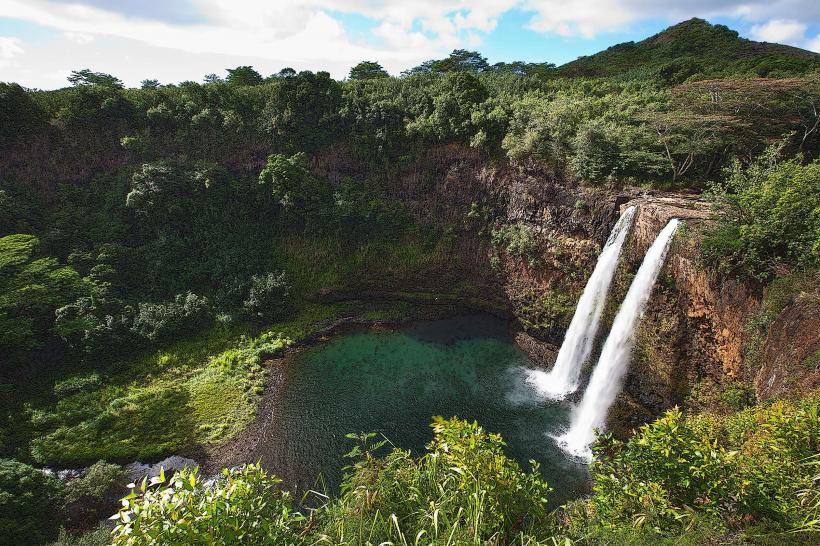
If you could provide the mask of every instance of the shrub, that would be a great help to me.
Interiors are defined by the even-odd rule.
[[[88,469],[84,475],[70,482],[66,489],[65,497],[70,520],[73,528],[87,528],[101,519],[109,516],[117,510],[118,502],[117,503],[118,493],[124,487],[127,474],[119,465],[99,461]]]
[[[525,542],[534,530],[543,528],[547,521],[547,496],[550,488],[540,477],[536,462],[530,472],[524,472],[515,461],[503,454],[504,443],[499,435],[488,433],[474,422],[436,417],[433,421],[434,440],[427,446],[429,452],[416,460],[408,452],[397,448],[383,458],[376,457],[375,452],[385,442],[372,442],[373,434],[356,436],[360,442],[348,455],[356,460],[348,470],[340,496],[314,515],[319,527],[318,537],[329,543],[374,543],[489,544]]]
[[[210,320],[212,315],[208,300],[189,291],[185,294],[178,294],[172,302],[158,304],[152,303],[140,303],[133,327],[133,331],[139,335],[152,341],[168,337],[174,334],[194,331],[202,327]]]
[[[243,468],[224,472],[224,478],[207,487],[196,470],[182,470],[166,481],[164,473],[134,488],[131,494],[123,499],[123,507],[116,516],[117,523],[112,536],[112,544],[132,546],[163,544],[210,545],[214,544],[229,545],[272,545],[298,543],[298,525],[302,518],[300,514],[292,511],[291,496],[280,488],[280,480],[269,476],[257,465],[249,465]]]
[[[110,544],[111,532],[110,528],[104,523],[99,523],[95,529],[79,534],[73,534],[61,528],[58,539],[50,546],[107,546]]]
[[[523,223],[517,223],[515,224],[506,224],[492,231],[491,238],[492,245],[498,249],[504,249],[509,255],[525,259],[531,266],[535,266],[538,261],[538,245],[533,227]]]
[[[75,375],[63,380],[56,382],[53,389],[54,395],[60,398],[83,391],[87,389],[97,389],[102,383],[99,373],[95,372],[90,373]]]
[[[593,527],[612,528],[630,526],[652,530],[656,535],[674,535],[705,519],[723,521],[729,528],[756,522],[776,532],[795,530],[806,525],[805,508],[813,502],[811,492],[815,487],[816,466],[810,464],[820,445],[820,400],[817,394],[797,403],[778,402],[765,407],[753,407],[724,418],[709,414],[687,419],[676,408],[650,425],[644,425],[634,437],[625,442],[604,436],[596,449],[596,459],[591,468],[595,493],[588,502],[587,510]]]
[[[38,545],[57,536],[57,517],[62,506],[63,494],[63,486],[56,478],[46,475],[41,471],[30,466],[11,459],[0,459],[0,536],[8,544],[23,545]]]
[[[710,195],[715,211],[715,225],[704,238],[702,245],[703,256],[711,263],[725,271],[730,270],[766,281],[780,266],[810,268],[820,264],[820,159],[804,165],[799,157],[782,162],[779,157],[782,146],[770,147],[757,161],[747,167],[735,162],[726,183],[713,185]]]
[[[248,297],[243,304],[244,308],[250,313],[260,318],[273,319],[282,315],[286,311],[290,287],[285,278],[285,272],[274,273],[270,272],[264,275],[252,277]]]

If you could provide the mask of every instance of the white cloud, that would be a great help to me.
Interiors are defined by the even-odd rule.
[[[804,46],[807,49],[814,52],[820,53],[820,33],[813,38],[807,40]]]
[[[94,40],[94,36],[90,34],[84,33],[80,33],[67,31],[62,34],[66,39],[70,41],[78,44],[83,45],[90,43]]]
[[[724,17],[740,19],[750,23],[757,23],[762,28],[765,22],[778,18],[783,23],[798,21],[820,22],[820,3],[815,0],[688,0],[684,2],[679,0],[522,0],[521,5],[534,14],[529,26],[533,30],[565,36],[580,36],[588,38],[604,32],[622,30],[632,23],[643,20],[654,19],[676,22],[693,17],[707,18]],[[769,30],[772,34],[777,31],[785,32],[790,29],[783,24],[779,30],[776,25]]]
[[[750,31],[750,35],[754,40],[782,43],[794,43],[801,42],[804,38],[807,29],[807,25],[793,20],[782,20],[776,19],[763,24],[753,26]]]
[[[4,69],[15,63],[12,59],[24,53],[21,43],[22,43],[18,38],[10,37],[0,36],[0,69]]]
[[[327,69],[336,77],[344,77],[352,64],[365,59],[379,61],[393,74],[458,47],[480,48],[485,35],[495,30],[502,15],[514,9],[524,11],[530,29],[547,34],[590,38],[604,32],[624,30],[637,21],[657,19],[673,22],[695,16],[707,18],[728,17],[750,24],[759,39],[788,42],[818,51],[820,37],[806,37],[807,28],[820,21],[820,3],[815,0],[581,0],[231,0],[190,0],[158,10],[136,4],[118,8],[118,3],[101,0],[0,0],[0,17],[25,21],[56,30],[62,37],[61,45],[27,44],[26,63],[30,68],[36,60],[39,73],[52,73],[67,66],[112,71],[132,86],[143,78],[156,76],[172,63],[180,75],[169,80],[202,77],[191,72],[211,63],[210,73],[219,65],[253,64],[268,74],[284,66],[310,70]],[[367,22],[365,31],[352,32],[344,25],[349,14]],[[4,51],[22,51],[19,41],[10,37],[0,48],[0,57],[8,66],[11,61],[2,56]],[[55,85],[44,75],[38,80],[31,78],[29,85]],[[177,17],[182,10],[196,15],[185,18]],[[142,74],[136,71],[143,62]]]
[[[198,24],[176,25],[161,21],[136,18],[86,5],[57,3],[41,0],[4,0],[0,6],[0,17],[16,18],[61,30],[68,39],[82,44],[80,37],[105,36],[132,39],[156,46],[196,53],[211,53],[231,55],[251,55],[274,59],[289,59],[293,64],[326,59],[330,54],[337,60],[352,63],[367,58],[381,60],[388,68],[401,69],[420,59],[438,55],[457,45],[471,33],[492,31],[500,15],[514,6],[519,0],[486,0],[475,2],[464,0],[417,0],[413,2],[358,0],[279,0],[275,2],[259,0],[233,0],[230,4],[216,0],[191,0],[206,21]],[[351,38],[340,21],[332,16],[333,12],[354,13],[373,19],[377,24],[374,35],[384,40],[387,47],[358,42]]]
[[[22,47],[22,43],[20,39],[13,37],[8,37],[0,36],[0,59],[8,60],[24,53],[24,49]]]
[[[527,0],[524,5],[526,9],[536,12],[529,25],[532,30],[566,36],[581,36],[589,38],[603,31],[613,31],[621,28],[638,18],[638,14],[625,2],[621,0],[599,0],[591,2],[583,0]]]

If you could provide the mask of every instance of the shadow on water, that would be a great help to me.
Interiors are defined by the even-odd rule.
[[[316,487],[320,473],[330,493],[337,490],[352,442],[344,436],[351,432],[378,432],[397,446],[419,454],[433,437],[429,424],[433,415],[452,416],[477,421],[489,431],[500,433],[508,444],[508,453],[527,469],[531,458],[539,462],[543,476],[555,490],[550,501],[555,505],[587,492],[588,478],[586,466],[566,456],[549,435],[556,435],[569,424],[569,404],[543,402],[525,382],[524,369],[533,365],[512,340],[506,322],[488,315],[472,315],[443,320],[419,322],[397,330],[385,332],[360,331],[339,336],[326,344],[306,350],[287,364],[267,432],[256,455],[264,465],[282,477],[287,485],[299,492]]]

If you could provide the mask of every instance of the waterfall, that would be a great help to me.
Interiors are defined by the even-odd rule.
[[[553,369],[549,373],[539,370],[528,370],[527,381],[536,388],[538,392],[549,398],[559,399],[576,390],[582,365],[589,357],[599,326],[608,291],[615,272],[622,247],[634,218],[635,206],[626,209],[617,221],[604,246],[576,308],[575,312],[560,349]]]
[[[678,225],[678,219],[672,219],[657,237],[649,249],[632,283],[615,319],[580,405],[574,411],[570,429],[557,440],[569,452],[591,460],[592,454],[590,448],[595,439],[595,428],[603,428],[608,410],[619,391],[630,360],[634,341],[633,334],[637,323],[643,312]]]

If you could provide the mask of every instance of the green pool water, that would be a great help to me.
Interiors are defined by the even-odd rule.
[[[303,352],[286,365],[272,415],[257,455],[263,464],[281,476],[289,486],[300,491],[322,487],[331,492],[337,488],[347,461],[343,456],[354,444],[344,436],[351,432],[375,432],[383,434],[397,446],[420,453],[433,436],[429,425],[432,415],[453,416],[477,421],[489,431],[500,433],[508,444],[508,453],[528,469],[530,458],[540,462],[542,474],[554,489],[553,504],[575,497],[586,491],[588,476],[584,464],[566,457],[552,440],[569,422],[569,405],[541,401],[525,382],[522,370],[532,366],[525,354],[512,342],[506,323],[490,316],[479,315],[417,323],[394,331],[382,332],[364,331],[345,334]],[[316,485],[319,474],[325,482]]]

